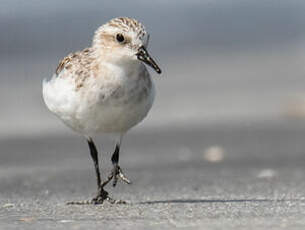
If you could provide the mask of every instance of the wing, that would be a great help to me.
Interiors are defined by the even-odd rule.
[[[66,78],[70,78],[74,80],[75,81],[76,89],[78,89],[82,87],[86,79],[92,74],[92,70],[95,65],[94,59],[92,56],[92,50],[89,48],[87,48],[83,50],[78,52],[72,53],[67,56],[60,61],[56,69],[56,73],[57,77]]]
[[[62,59],[59,63],[56,69],[56,75],[58,75],[60,74],[62,70],[67,69],[65,70],[74,69],[86,68],[92,63],[93,59],[91,56],[92,52],[93,51],[89,48],[84,49],[84,50],[73,53],[71,53],[67,56]]]

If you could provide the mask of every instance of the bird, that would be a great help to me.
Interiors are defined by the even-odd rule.
[[[85,201],[72,201],[67,204],[103,204],[105,200],[114,203],[126,203],[121,200],[114,200],[104,188],[111,180],[114,188],[119,179],[128,184],[132,183],[125,175],[119,165],[119,158],[122,141],[127,131],[142,121],[147,115],[153,104],[155,96],[155,85],[146,66],[152,67],[157,73],[161,75],[161,69],[147,51],[150,36],[143,25],[138,20],[127,17],[118,17],[110,20],[95,31],[91,46],[79,51],[69,54],[60,61],[55,72],[49,80],[44,79],[42,86],[42,95],[47,108],[67,126],[85,138],[89,147],[90,154],[94,164],[97,184],[97,194],[92,199]],[[101,179],[98,152],[93,138],[101,134],[115,136],[115,147],[111,158],[112,170],[103,183]]]

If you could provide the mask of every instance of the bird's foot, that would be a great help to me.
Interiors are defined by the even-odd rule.
[[[118,179],[120,179],[127,184],[131,184],[131,182],[125,175],[122,171],[122,170],[119,165],[114,165],[114,166],[110,175],[108,178],[110,177],[113,178],[113,187],[115,187],[117,183]]]
[[[78,201],[72,201],[67,203],[67,205],[99,205],[104,203],[104,201],[106,201],[112,204],[127,204],[127,202],[122,200],[116,200],[110,197],[107,191],[106,192],[103,188],[98,192],[97,196],[90,200]]]
[[[133,183],[125,176],[120,167],[121,166],[115,165],[112,170],[109,176],[108,177],[101,185],[102,189],[104,187],[113,179],[113,187],[115,187],[117,183],[118,179],[120,179],[124,182],[128,184],[129,184]]]
[[[103,189],[103,187],[101,187],[98,192],[97,196],[91,200],[91,203],[96,205],[99,204],[103,204],[104,201],[110,199],[109,196],[108,192]]]

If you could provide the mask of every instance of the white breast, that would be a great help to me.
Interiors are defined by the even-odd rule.
[[[63,122],[74,130],[84,135],[91,136],[100,133],[123,133],[138,123],[145,118],[153,103],[155,93],[153,84],[145,67],[144,72],[132,72],[134,76],[130,77],[119,75],[113,75],[115,78],[103,77],[97,78],[91,77],[82,88],[77,90],[73,78],[57,76],[53,76],[49,82],[43,81],[43,97],[46,104],[50,111],[57,115]]]

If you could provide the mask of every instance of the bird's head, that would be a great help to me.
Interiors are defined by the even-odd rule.
[[[114,18],[107,23],[101,26],[95,33],[93,41],[93,46],[99,54],[103,56],[103,58],[113,63],[119,63],[121,64],[140,61],[152,67],[156,72],[160,74],[161,70],[154,60],[152,58],[147,51],[147,48],[149,40],[149,35],[146,31],[143,25],[139,22],[137,20],[125,17],[118,18]]]

